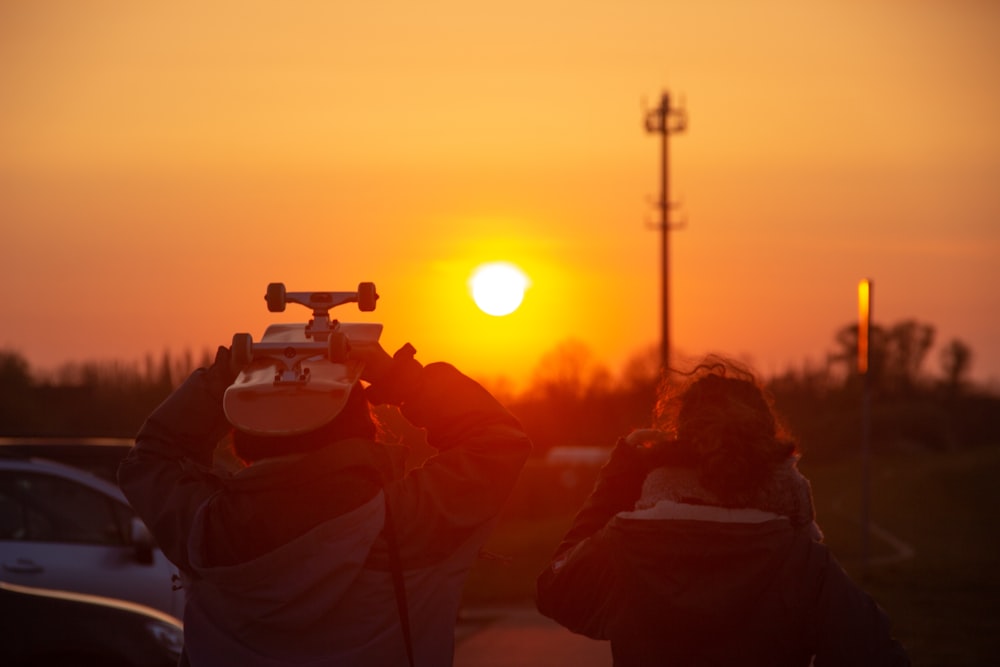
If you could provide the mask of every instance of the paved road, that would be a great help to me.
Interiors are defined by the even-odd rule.
[[[611,667],[610,645],[606,642],[592,640],[572,633],[538,613],[535,609],[518,607],[464,610],[456,632],[457,642],[454,667],[549,667],[565,665],[576,667]]]

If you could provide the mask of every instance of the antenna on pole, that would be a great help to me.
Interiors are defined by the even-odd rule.
[[[663,91],[659,107],[645,110],[644,124],[646,132],[661,135],[661,190],[658,205],[661,219],[653,226],[661,231],[662,318],[661,323],[661,371],[665,377],[670,371],[669,288],[669,231],[684,226],[672,223],[670,219],[671,202],[669,196],[669,135],[685,131],[687,126],[687,114],[683,104],[679,107],[671,107],[669,92]]]

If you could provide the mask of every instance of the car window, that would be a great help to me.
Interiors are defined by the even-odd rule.
[[[16,471],[2,471],[0,475],[0,539],[34,541],[113,545],[122,545],[126,543],[127,528],[131,514],[129,508],[97,491],[79,483],[53,475]]]

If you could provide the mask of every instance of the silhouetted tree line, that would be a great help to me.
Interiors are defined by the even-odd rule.
[[[871,336],[872,435],[876,447],[944,449],[1000,442],[1000,398],[972,386],[968,379],[973,357],[969,346],[958,340],[949,341],[938,349],[939,374],[927,372],[927,358],[934,345],[935,329],[930,325],[907,319],[888,327],[874,327]],[[196,359],[189,353],[176,358],[165,352],[157,361],[150,357],[140,364],[106,363],[70,364],[43,380],[33,376],[26,360],[16,352],[0,351],[0,436],[133,436],[151,410],[194,368],[212,363],[208,351]],[[616,377],[582,343],[567,340],[541,358],[527,390],[518,395],[499,395],[532,434],[539,457],[555,446],[611,446],[619,436],[650,424],[660,384],[657,349],[652,345],[629,360]],[[777,407],[812,460],[854,453],[861,434],[861,378],[857,371],[857,327],[851,323],[835,333],[833,347],[823,363],[790,370],[766,380]]]
[[[870,335],[870,361],[868,381],[872,389],[871,430],[874,446],[899,450],[942,449],[1000,443],[1000,398],[985,389],[974,387],[969,380],[973,356],[968,345],[955,338],[938,348],[938,374],[927,373],[928,357],[935,343],[935,328],[928,324],[908,319],[887,327],[873,326]],[[828,354],[824,367],[792,370],[770,379],[769,386],[777,407],[785,417],[811,458],[833,457],[845,453],[854,454],[861,437],[862,423],[861,399],[864,377],[857,372],[858,332],[856,323],[841,328],[835,335],[835,349]]]
[[[871,423],[874,446],[893,449],[922,448],[942,449],[983,444],[1000,444],[1000,398],[972,386],[969,380],[973,351],[961,340],[951,340],[939,348],[939,374],[927,372],[927,358],[934,345],[935,327],[913,320],[905,320],[888,327],[873,327],[870,335],[872,403]],[[558,347],[541,360],[529,391],[508,403],[533,437],[539,454],[557,445],[609,446],[633,428],[649,426],[660,387],[657,351],[653,347],[630,360],[617,380],[592,358],[584,346],[571,342]],[[862,431],[861,414],[862,379],[857,370],[857,324],[846,325],[834,334],[834,349],[826,355],[825,363],[786,371],[765,381],[779,411],[811,460],[856,454]]]
[[[0,351],[0,436],[69,436],[132,437],[148,414],[196,367],[210,364],[212,359],[207,351],[196,361],[190,352],[177,358],[165,351],[158,361],[151,356],[142,363],[128,364],[120,362],[85,362],[65,365],[47,378],[34,378],[27,361],[17,352]]]

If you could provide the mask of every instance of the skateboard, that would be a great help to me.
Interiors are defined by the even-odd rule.
[[[239,371],[235,381],[225,392],[223,405],[227,420],[238,429],[260,435],[289,435],[313,430],[332,420],[342,409],[353,386],[360,378],[364,363],[348,357],[351,347],[378,343],[383,326],[377,323],[341,323],[328,314],[332,308],[354,302],[362,312],[374,311],[378,297],[374,283],[362,282],[354,292],[287,292],[283,283],[272,283],[267,286],[265,301],[270,312],[283,312],[289,302],[312,309],[312,319],[306,323],[282,323],[269,325],[260,341],[256,343],[249,333],[238,333],[233,336],[231,354],[233,369]]]

